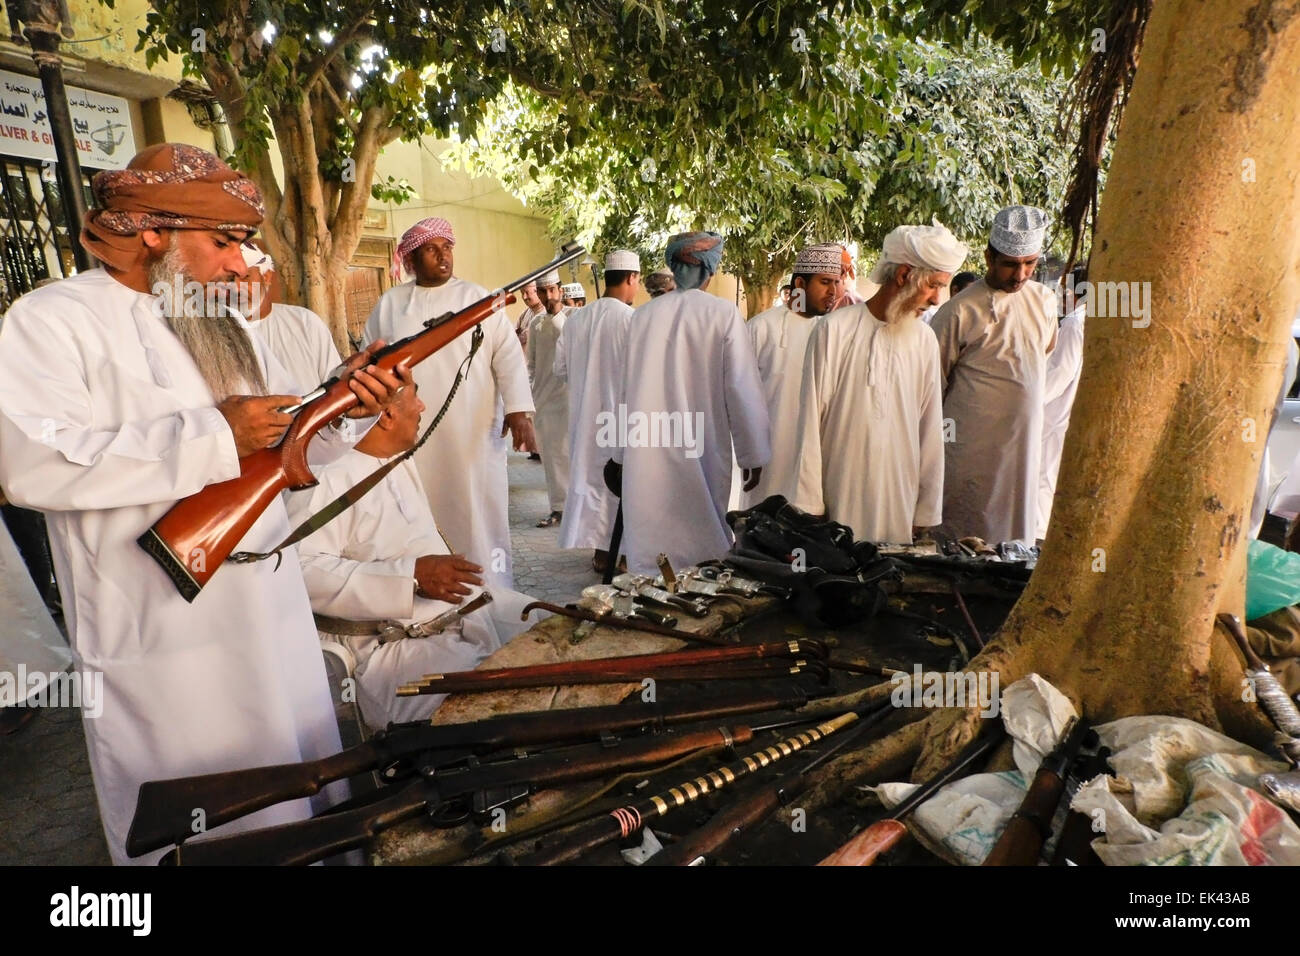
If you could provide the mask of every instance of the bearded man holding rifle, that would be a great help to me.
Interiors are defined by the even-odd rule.
[[[263,201],[256,185],[207,152],[175,143],[144,149],[124,170],[99,173],[94,180],[95,203],[81,240],[103,266],[37,290],[16,301],[0,326],[0,483],[11,500],[45,512],[77,670],[103,673],[102,714],[82,711],[88,750],[109,849],[115,862],[152,863],[158,853],[129,861],[123,849],[140,782],[310,759],[337,752],[340,742],[310,607],[296,556],[290,548],[283,561],[224,565],[191,604],[135,539],[179,499],[241,475],[240,458],[276,444],[293,418],[280,410],[316,383],[296,383],[217,294],[204,297],[216,308],[190,308],[174,291],[234,282],[247,274],[240,247],[263,220]],[[400,384],[395,374],[370,366],[345,376],[365,416],[377,415]],[[284,505],[276,496],[239,542],[248,550],[268,550],[289,531]],[[319,464],[349,449],[371,419],[323,429],[308,458]],[[220,831],[306,819],[312,809],[305,798],[269,808]],[[195,808],[194,833],[205,830],[202,808]]]

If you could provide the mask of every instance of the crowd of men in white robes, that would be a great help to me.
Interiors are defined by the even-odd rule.
[[[786,303],[745,321],[735,304],[708,292],[724,253],[720,234],[691,231],[668,241],[663,268],[644,273],[637,253],[618,249],[604,257],[606,289],[592,302],[552,271],[523,293],[526,310],[517,324],[500,311],[414,368],[378,369],[370,357],[384,344],[421,331],[426,320],[484,299],[487,289],[455,276],[455,229],[443,218],[423,219],[405,233],[395,250],[394,277],[411,276],[383,295],[365,323],[366,348],[344,362],[319,316],[278,301],[275,261],[251,240],[262,219],[262,198],[252,182],[201,149],[169,143],[143,151],[123,170],[99,174],[82,242],[103,265],[20,298],[0,324],[0,485],[14,503],[45,512],[75,667],[104,674],[103,714],[84,722],[101,813],[114,862],[128,862],[123,843],[142,781],[310,759],[335,752],[341,744],[320,650],[334,654],[356,683],[360,717],[369,728],[430,715],[438,697],[396,698],[396,686],[430,672],[472,668],[520,629],[508,520],[507,448],[541,455],[550,507],[541,525],[557,527],[562,547],[591,549],[598,573],[625,557],[630,571],[652,574],[662,552],[679,568],[726,554],[735,467],[748,505],[774,494],[848,525],[860,539],[901,542],[936,524],[993,541],[1037,536],[1044,438],[1067,421],[1082,329],[1059,327],[1053,298],[1031,280],[1047,218],[1031,206],[1003,209],[993,224],[983,277],[940,306],[944,292],[969,251],[941,226],[902,226],[886,238],[868,300],[855,294],[851,258],[840,244],[813,244],[799,253]],[[348,381],[358,406],[311,443],[316,487],[275,500],[238,547],[261,553],[382,467],[369,491],[274,562],[223,565],[191,605],[135,540],[181,497],[239,474],[239,458],[279,442],[298,398],[334,375]],[[296,800],[223,826],[220,832],[304,818],[313,806]],[[228,289],[210,314],[164,291],[187,283]],[[495,602],[430,634],[425,628],[487,588]],[[1058,367],[1050,359],[1064,341],[1076,342]],[[621,508],[622,547],[609,547]],[[643,283],[650,300],[633,308]]]
[[[611,521],[621,502],[624,520],[623,554],[631,571],[650,573],[660,552],[679,565],[721,556],[731,544],[725,514],[733,500],[733,466],[743,470],[740,504],[748,508],[777,493],[807,512],[847,524],[859,539],[906,544],[931,527],[994,544],[1016,540],[1031,545],[1045,534],[1065,430],[1081,366],[1083,309],[1062,311],[1056,291],[1031,278],[1040,260],[1048,217],[1035,207],[1011,206],[996,215],[985,252],[985,275],[964,274],[960,290],[946,294],[970,251],[942,226],[901,226],[887,236],[869,280],[876,289],[867,300],[856,294],[851,255],[838,243],[813,244],[800,251],[781,304],[744,322],[735,306],[705,291],[721,259],[723,237],[702,231],[674,237],[664,254],[676,291],[631,309],[639,260],[627,250],[611,253],[605,265],[619,281],[592,305],[564,315],[558,275],[544,277],[537,289],[555,307],[525,312],[534,394],[553,400],[557,420],[541,440],[552,512],[543,525],[561,524],[560,546],[592,548],[597,570],[618,557],[607,554]],[[610,492],[606,464],[621,465],[621,500]],[[570,488],[559,480],[564,468],[546,459],[566,455]]]

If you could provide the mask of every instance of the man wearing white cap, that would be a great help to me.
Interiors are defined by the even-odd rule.
[[[641,267],[637,253],[621,250],[609,253],[605,260],[605,292],[596,302],[568,313],[554,359],[554,373],[568,381],[570,463],[568,488],[560,534],[561,548],[593,548],[593,570],[603,575],[612,559],[607,551],[619,501],[608,489],[603,478],[605,465],[612,456],[612,449],[598,444],[597,437],[602,414],[616,414],[618,394],[622,380],[633,301],[640,283]]]
[[[554,369],[556,348],[567,318],[563,305],[563,288],[557,271],[552,270],[538,280],[538,289],[545,311],[530,328],[526,352],[535,405],[537,439],[545,473],[550,512],[537,526],[550,527],[558,525],[562,519],[569,478],[569,399],[567,382]]]
[[[483,343],[441,423],[413,458],[431,506],[451,546],[483,569],[488,586],[512,587],[513,581],[508,514],[508,487],[505,450],[495,436],[499,400],[504,406],[504,433],[509,429],[515,449],[537,450],[531,419],[533,406],[523,354],[511,322],[502,311],[482,323]],[[395,256],[394,273],[404,268],[416,277],[386,292],[367,319],[366,340],[396,341],[423,328],[424,321],[467,306],[488,294],[482,286],[453,277],[455,239],[450,223],[437,217],[420,221],[403,235]],[[449,388],[471,348],[472,334],[465,334],[413,368],[413,373],[427,408],[421,420],[422,430],[442,405]]]
[[[732,482],[733,457],[743,470],[744,490],[751,490],[771,456],[768,415],[752,346],[736,305],[704,291],[719,267],[723,249],[723,237],[710,231],[674,235],[667,245],[666,260],[674,275],[676,290],[644,304],[634,313],[628,339],[624,380],[617,414],[597,438],[615,444],[615,458],[623,467],[624,551],[632,573],[656,573],[658,553],[666,553],[676,568],[724,556],[733,539],[725,518]]]
[[[567,310],[579,307],[585,306],[587,298],[585,290],[581,283],[575,282],[562,285],[562,299],[564,308]]]
[[[741,507],[754,507],[770,495],[779,494],[791,500],[794,496],[800,441],[798,426],[800,393],[807,342],[817,318],[828,313],[841,293],[842,249],[839,245],[827,243],[808,246],[798,254],[792,273],[792,286],[789,305],[779,305],[752,318],[747,325],[756,356],[771,425],[772,456],[756,487],[741,496]]]
[[[941,307],[931,322],[939,344],[942,373],[945,381],[944,418],[952,420],[946,448],[943,518],[946,529],[959,536],[978,536],[991,543],[1012,540],[1033,542],[1036,535],[1045,379],[1048,353],[1055,347],[1057,336],[1057,301],[1051,289],[1030,279],[1039,258],[1048,221],[1046,213],[1032,206],[1016,205],[997,213],[985,257],[987,274]]]
[[[800,440],[795,505],[850,526],[859,540],[910,544],[917,530],[940,523],[944,475],[941,384],[938,347],[933,333],[918,316],[936,301],[969,251],[944,226],[935,226],[899,226],[885,238],[880,259],[869,278],[880,287],[867,302],[833,311],[813,326],[807,349],[798,419]]]

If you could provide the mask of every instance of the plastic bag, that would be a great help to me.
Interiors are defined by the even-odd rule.
[[[1254,620],[1286,606],[1300,603],[1300,554],[1289,552],[1258,540],[1249,541],[1246,598],[1246,620]]]

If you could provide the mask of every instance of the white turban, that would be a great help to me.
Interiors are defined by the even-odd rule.
[[[539,289],[544,287],[561,285],[561,280],[557,270],[551,270],[536,280],[536,284]]]
[[[581,283],[567,283],[562,286],[562,294],[573,299],[582,298],[586,298],[586,292]]]
[[[947,228],[937,224],[930,226],[901,226],[888,233],[883,242],[881,256],[869,278],[872,283],[884,284],[886,271],[889,264],[904,264],[933,271],[952,273],[957,272],[969,253],[968,247],[957,239]]]
[[[1045,233],[1049,220],[1047,213],[1037,207],[1022,205],[1013,205],[999,211],[995,217],[990,238],[990,245],[997,251],[1007,256],[1018,257],[1037,255],[1041,252]]]

